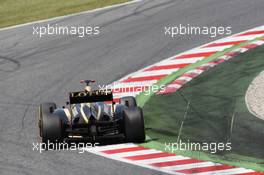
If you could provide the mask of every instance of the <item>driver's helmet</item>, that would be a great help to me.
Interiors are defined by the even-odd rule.
[[[92,91],[91,86],[85,86],[85,91],[90,92]]]

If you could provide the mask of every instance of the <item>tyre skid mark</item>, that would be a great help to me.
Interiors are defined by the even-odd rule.
[[[20,62],[14,59],[3,56],[0,56],[0,71],[3,72],[9,72],[7,73],[13,72],[19,69],[21,65]],[[11,65],[11,69],[4,70],[8,67],[8,69]],[[7,64],[10,64],[10,63],[12,64],[7,66]],[[3,67],[5,68],[2,68]]]

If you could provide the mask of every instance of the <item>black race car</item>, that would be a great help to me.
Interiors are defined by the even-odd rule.
[[[72,140],[90,140],[94,141],[107,138],[120,138],[126,142],[133,142],[140,143],[145,141],[145,132],[142,108],[138,107],[135,98],[130,96],[121,98],[119,104],[116,104],[113,100],[113,94],[111,90],[92,90],[89,84],[95,81],[91,80],[83,80],[82,83],[86,83],[85,90],[78,92],[69,92],[69,102],[67,102],[67,107],[57,108],[55,103],[44,103],[39,106],[38,111],[38,123],[40,136],[43,143],[52,142],[60,142]]]

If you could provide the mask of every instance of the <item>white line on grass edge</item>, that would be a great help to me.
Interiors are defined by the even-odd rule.
[[[23,27],[29,25],[40,23],[42,23],[50,21],[62,19],[75,16],[86,14],[92,13],[96,12],[113,8],[119,7],[136,3],[143,1],[144,0],[133,0],[128,2],[127,2],[104,7],[91,10],[85,11],[80,12],[66,15],[62,16],[55,17],[47,19],[41,20],[39,20],[22,24],[20,24],[12,26],[1,28],[0,27],[0,32],[3,31],[16,28]]]

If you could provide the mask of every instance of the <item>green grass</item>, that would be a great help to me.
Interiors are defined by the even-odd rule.
[[[33,21],[69,14],[102,7],[125,2],[130,0],[0,0],[0,28]]]
[[[180,125],[183,119],[188,100],[191,104],[188,112],[187,117],[184,123],[180,139],[184,141],[190,140],[192,142],[226,142],[230,141],[232,144],[232,151],[219,152],[216,154],[210,154],[209,152],[187,151],[176,151],[176,153],[201,159],[215,161],[233,165],[242,166],[260,171],[264,171],[264,152],[263,148],[264,142],[264,122],[249,113],[245,103],[244,97],[247,89],[250,83],[264,68],[264,47],[259,47],[239,56],[204,73],[197,78],[193,80],[180,90],[173,94],[159,96],[153,95],[150,100],[145,103],[144,110],[146,123],[146,127],[150,128],[147,133],[154,141],[145,144],[145,146],[164,150],[164,142],[176,142],[179,132]],[[235,116],[232,134],[230,130],[231,124],[231,119],[234,114]]]

